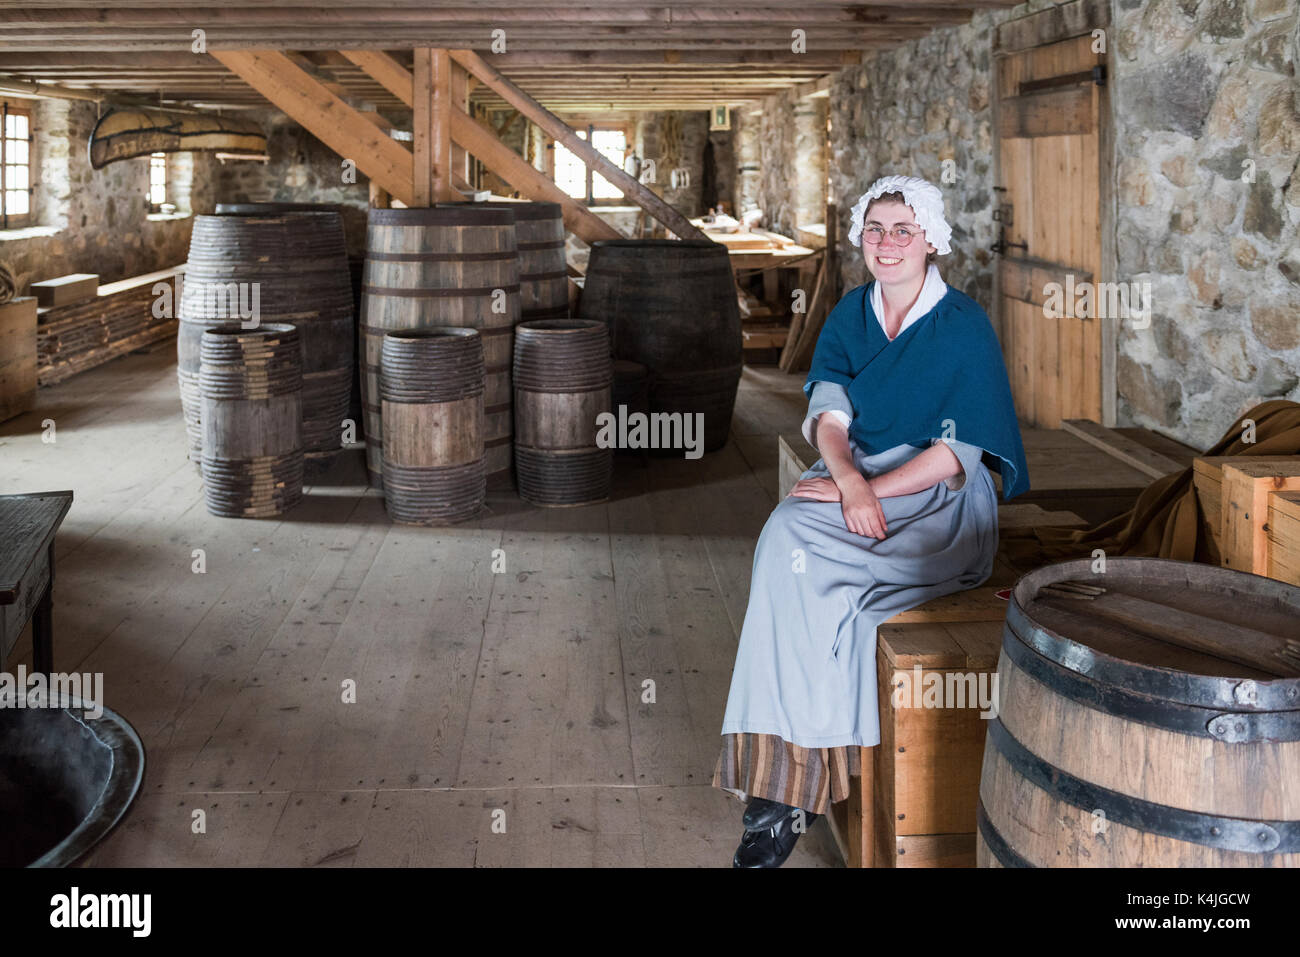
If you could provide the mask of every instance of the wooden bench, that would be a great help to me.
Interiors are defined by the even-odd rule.
[[[946,683],[950,674],[991,690],[999,655],[1009,587],[1030,568],[1017,568],[1001,550],[991,577],[983,586],[933,600],[890,619],[878,631],[877,664],[881,743],[863,754],[863,776],[851,779],[850,800],[832,805],[828,823],[849,866],[974,866],[977,798],[986,728],[980,707],[948,708],[894,707],[893,694],[933,675]],[[1130,508],[1138,495],[1158,475],[1188,467],[1195,451],[1139,430],[1106,430],[1094,423],[1074,423],[1072,430],[1023,430],[1027,461],[1035,493],[999,506],[999,538],[1005,543],[1035,526],[1086,527]],[[779,436],[778,491],[782,498],[818,455],[798,433]],[[1083,500],[1086,517],[1068,506]]]

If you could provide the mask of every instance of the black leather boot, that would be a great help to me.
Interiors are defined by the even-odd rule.
[[[747,830],[761,830],[769,828],[797,809],[794,807],[759,797],[754,797],[750,801],[742,818],[743,827]]]
[[[810,813],[783,805],[777,805],[788,811],[767,828],[746,830],[733,858],[733,868],[779,868],[788,858],[799,836],[809,828],[820,815]],[[803,822],[797,831],[795,826],[801,817]]]

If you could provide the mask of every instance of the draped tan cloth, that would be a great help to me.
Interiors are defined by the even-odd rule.
[[[1015,564],[1028,567],[1087,557],[1098,547],[1111,556],[1158,557],[1219,565],[1221,560],[1215,545],[1203,531],[1203,518],[1193,484],[1192,467],[1154,481],[1140,495],[1133,509],[1089,529],[1036,528],[1032,537],[1002,542],[1004,551]],[[1300,404],[1281,399],[1262,402],[1237,419],[1219,441],[1204,452],[1203,456],[1261,456],[1300,455]],[[1255,420],[1254,443],[1242,442],[1245,419]]]

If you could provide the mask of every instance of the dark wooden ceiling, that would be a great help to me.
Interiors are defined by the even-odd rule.
[[[150,100],[235,107],[261,105],[266,102],[210,56],[192,52],[197,29],[209,50],[270,49],[292,51],[297,61],[349,100],[383,109],[399,107],[396,99],[335,50],[380,48],[409,63],[411,49],[425,46],[475,50],[550,109],[560,112],[653,109],[704,109],[716,104],[742,105],[794,86],[806,85],[844,65],[859,62],[864,51],[895,45],[943,25],[967,21],[977,9],[1013,6],[1016,0],[833,2],[826,0],[695,0],[652,3],[610,0],[563,5],[551,0],[484,0],[452,4],[415,0],[291,0],[227,6],[193,0],[137,0],[90,5],[64,0],[23,0],[22,9],[0,9],[0,81],[50,83],[70,90],[144,97]],[[472,98],[489,106],[504,106],[491,91],[479,88]],[[492,52],[494,31],[504,31],[505,53]],[[792,50],[795,30],[803,31],[805,53]]]

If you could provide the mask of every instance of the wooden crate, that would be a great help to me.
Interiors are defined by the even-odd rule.
[[[100,277],[96,274],[71,274],[51,279],[31,283],[31,290],[41,308],[47,308],[68,305],[87,300],[96,296]]]
[[[30,410],[35,404],[37,384],[37,300],[33,297],[22,297],[0,305],[0,422]]]
[[[1300,492],[1300,456],[1219,456],[1198,458],[1194,465],[1194,484],[1202,516],[1202,532],[1209,536],[1223,566],[1281,580],[1293,584],[1300,584],[1300,529],[1293,520],[1295,501],[1290,493]]]
[[[950,623],[886,624],[879,629],[877,662],[880,700],[881,744],[873,749],[875,866],[882,867],[974,866],[976,809],[986,727],[979,703],[981,682],[986,693],[994,688],[1006,603],[1000,599],[1003,613],[993,620]],[[915,707],[915,697],[928,681],[954,682],[960,679],[965,690],[974,681],[975,700],[961,707]],[[906,696],[900,707],[893,695]]]
[[[1269,548],[1267,577],[1300,585],[1300,492],[1285,491],[1272,494],[1269,500],[1268,534]]]
[[[1222,486],[1224,465],[1246,465],[1267,466],[1280,469],[1280,474],[1300,475],[1300,456],[1202,456],[1195,459],[1193,465],[1193,482],[1202,517],[1202,533],[1209,538],[1214,553],[1222,557]]]

